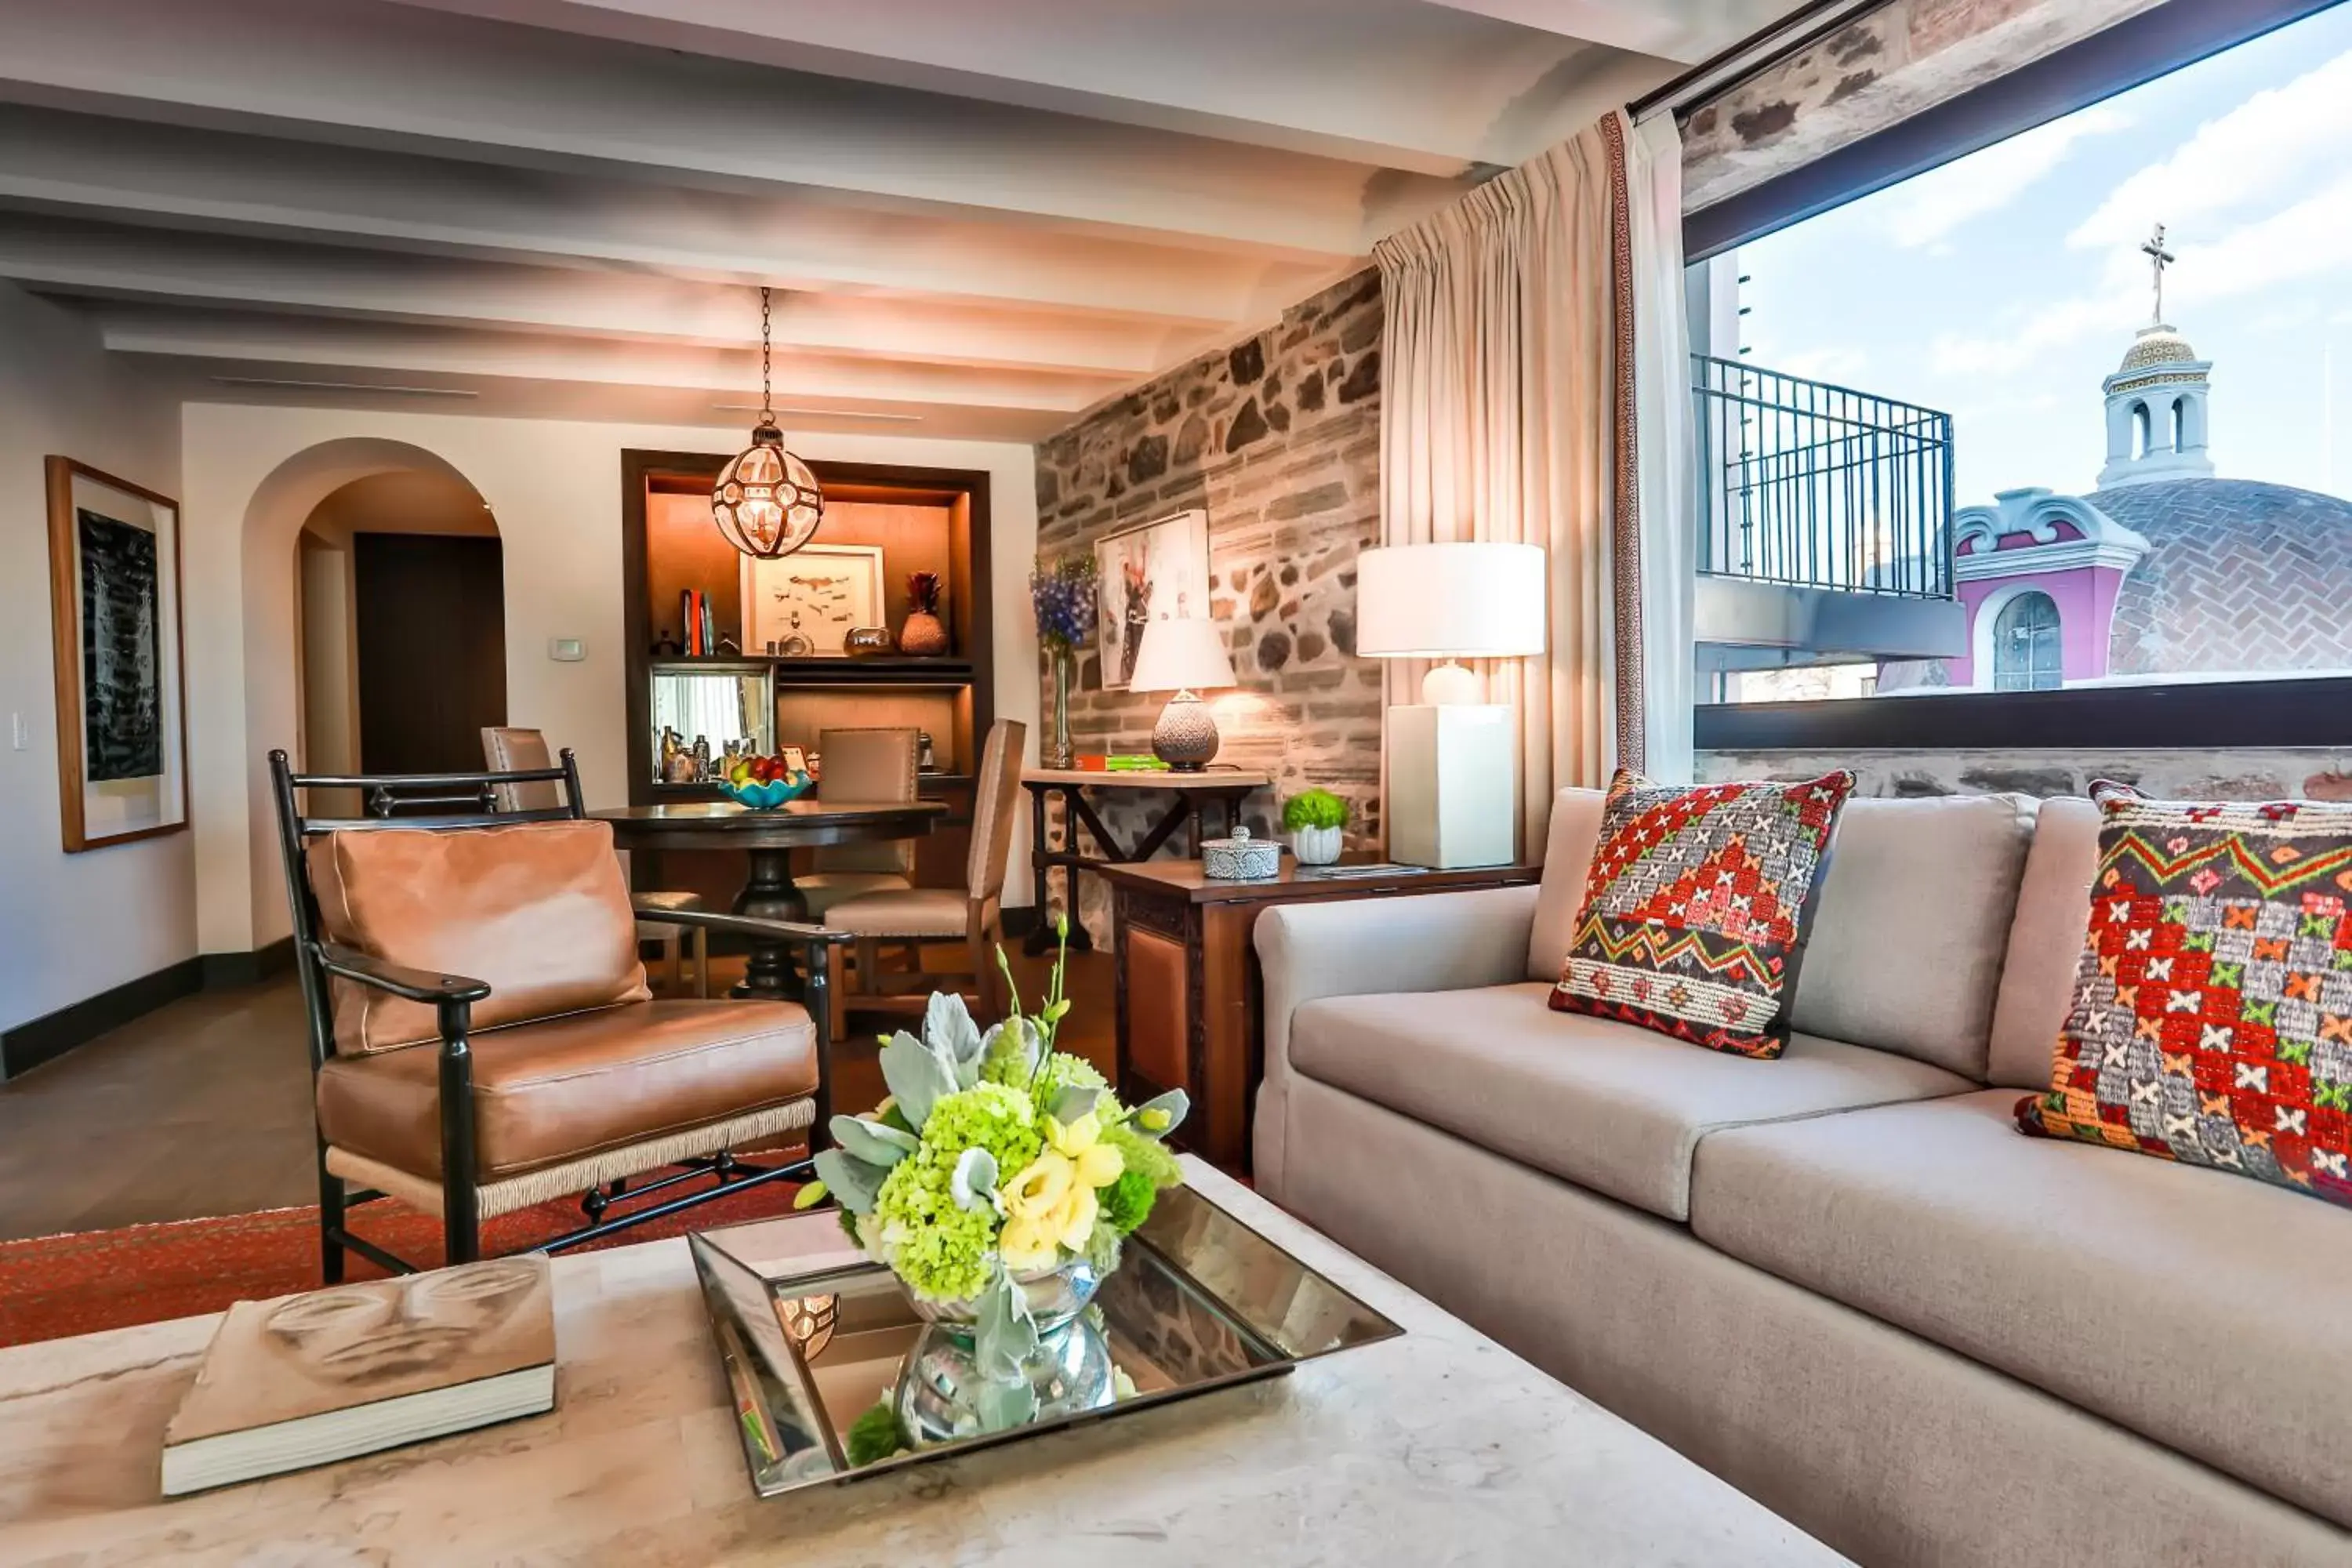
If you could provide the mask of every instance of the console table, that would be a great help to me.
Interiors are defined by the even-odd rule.
[[[1381,898],[1527,884],[1539,879],[1541,868],[1517,865],[1450,870],[1407,870],[1376,877],[1299,879],[1296,861],[1286,853],[1278,879],[1260,881],[1211,881],[1196,859],[1100,866],[1114,892],[1118,1089],[1131,1105],[1176,1087],[1186,1090],[1193,1110],[1177,1140],[1228,1171],[1248,1171],[1255,1101],[1264,1061],[1262,980],[1251,936],[1260,912],[1276,903]]]
[[[1055,866],[1064,868],[1066,908],[1074,911],[1069,942],[1073,951],[1091,950],[1092,942],[1076,918],[1078,872],[1149,860],[1180,828],[1189,826],[1188,852],[1198,858],[1204,806],[1219,805],[1225,835],[1238,823],[1241,804],[1252,791],[1272,784],[1266,773],[1211,769],[1199,772],[1118,772],[1043,768],[1024,770],[1021,781],[1032,796],[1034,897],[1040,924],[1027,938],[1026,951],[1033,954],[1051,950],[1055,939],[1045,921],[1049,903],[1049,870]],[[1087,800],[1088,792],[1156,792],[1169,797],[1160,817],[1133,846],[1122,846]],[[1058,793],[1065,806],[1063,842],[1057,848],[1052,842],[1047,801]],[[1103,853],[1090,857],[1081,850],[1078,830],[1083,824]]]

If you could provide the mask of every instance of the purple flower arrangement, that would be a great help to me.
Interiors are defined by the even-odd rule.
[[[1050,568],[1032,572],[1031,587],[1035,623],[1041,643],[1050,651],[1059,654],[1092,643],[1097,626],[1097,573],[1090,556],[1066,557]]]

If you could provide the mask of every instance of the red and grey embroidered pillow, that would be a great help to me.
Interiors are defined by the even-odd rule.
[[[2090,921],[2069,1016],[2056,1047],[2052,1090],[2020,1101],[2018,1122],[2030,1134],[2069,1137],[2246,1174],[2352,1205],[2352,808],[2308,803],[2207,804],[2154,801],[2122,784],[2094,784],[2103,819]]]
[[[1612,782],[1570,951],[1549,1005],[1637,1025],[1714,1049],[1758,1058],[1779,1057],[1785,1047],[1802,944],[1839,811],[1855,786],[1854,774],[1841,771],[1807,783],[1738,783],[1692,788],[1654,784],[1622,769]]]

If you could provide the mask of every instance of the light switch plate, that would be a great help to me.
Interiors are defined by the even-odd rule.
[[[25,717],[22,712],[14,712],[10,715],[11,742],[13,750],[21,751],[28,750],[29,737]]]
[[[548,655],[551,660],[562,662],[576,662],[584,660],[586,657],[585,642],[580,638],[561,637],[549,639]]]

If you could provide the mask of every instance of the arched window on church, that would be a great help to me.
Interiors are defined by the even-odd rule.
[[[1992,648],[1994,688],[1998,690],[2057,689],[2063,683],[2060,616],[2054,602],[2047,594],[2030,590],[2013,596],[2000,611],[1993,629]]]
[[[2144,403],[2136,403],[2133,409],[2134,442],[2134,458],[2145,458],[2152,447],[2152,421],[2148,406]]]
[[[2177,398],[2171,404],[2169,421],[2170,437],[2170,448],[2177,453],[2185,447],[2186,399]]]

